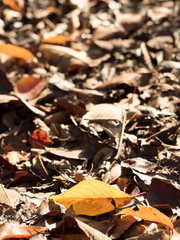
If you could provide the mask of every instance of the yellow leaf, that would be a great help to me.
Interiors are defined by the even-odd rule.
[[[10,44],[0,44],[0,54],[2,53],[12,57],[20,58],[29,60],[34,61],[36,60],[35,56],[29,51],[26,49],[25,48]]]
[[[151,207],[141,206],[139,206],[139,210],[137,211],[132,210],[134,209],[128,208],[124,209],[117,214],[118,215],[122,214],[129,215],[143,219],[148,221],[160,223],[167,226],[172,230],[173,230],[173,224],[170,219],[170,218],[165,215],[155,208]]]
[[[74,210],[77,215],[83,215],[94,216],[98,215],[112,211],[117,207],[117,208],[125,205],[129,203],[133,198],[134,197],[130,195],[120,191],[109,185],[103,182],[96,180],[91,179],[87,179],[87,180],[82,181],[75,186],[73,187],[69,190],[59,195],[54,195],[49,198],[61,204],[62,204],[68,208],[72,205]]]

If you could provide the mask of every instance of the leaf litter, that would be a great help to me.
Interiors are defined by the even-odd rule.
[[[74,1],[11,1],[3,0],[0,9],[2,15],[0,21],[0,59],[1,63],[0,72],[0,185],[0,238],[5,239],[120,239],[171,239],[180,238],[179,223],[180,212],[179,208],[180,140],[179,120],[180,116],[179,51],[180,42],[179,21],[180,4],[176,1],[151,1],[147,0],[137,1],[126,0],[120,1]]]

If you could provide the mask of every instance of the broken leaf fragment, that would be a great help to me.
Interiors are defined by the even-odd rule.
[[[106,213],[114,210],[119,207],[123,206],[129,203],[133,198],[134,197],[130,195],[120,191],[109,185],[103,182],[96,180],[92,179],[89,179],[82,181],[73,187],[69,190],[61,194],[51,196],[50,198],[58,203],[62,204],[68,208],[72,206],[74,210],[77,215],[83,215],[94,216]]]
[[[158,210],[156,208],[144,206],[139,206],[139,210],[138,211],[132,210],[134,209],[128,208],[124,209],[117,214],[118,215],[122,214],[129,215],[143,219],[148,221],[160,223],[167,226],[172,230],[173,230],[173,223],[171,221],[169,217],[162,213]]]

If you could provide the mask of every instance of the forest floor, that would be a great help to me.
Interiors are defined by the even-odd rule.
[[[2,0],[0,4],[0,176],[0,239],[29,239],[33,240],[62,239],[94,239],[98,240],[109,239],[118,239],[127,240],[180,239],[180,83],[180,1],[146,0],[82,0],[45,0],[33,1],[24,0],[10,1]],[[62,196],[70,196],[66,200],[62,200]],[[70,194],[54,196],[61,193]]]

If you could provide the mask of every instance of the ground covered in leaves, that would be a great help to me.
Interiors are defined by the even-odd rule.
[[[0,4],[0,171],[0,239],[16,238],[37,240],[58,239],[124,239],[128,240],[139,239],[180,239],[180,85],[180,1],[130,0],[84,0],[32,1],[26,0],[10,1],[4,0]],[[67,199],[62,201],[62,195],[49,198],[50,196],[67,192],[72,202],[67,204]],[[152,210],[150,214],[145,206]],[[81,194],[84,199],[80,202]]]

